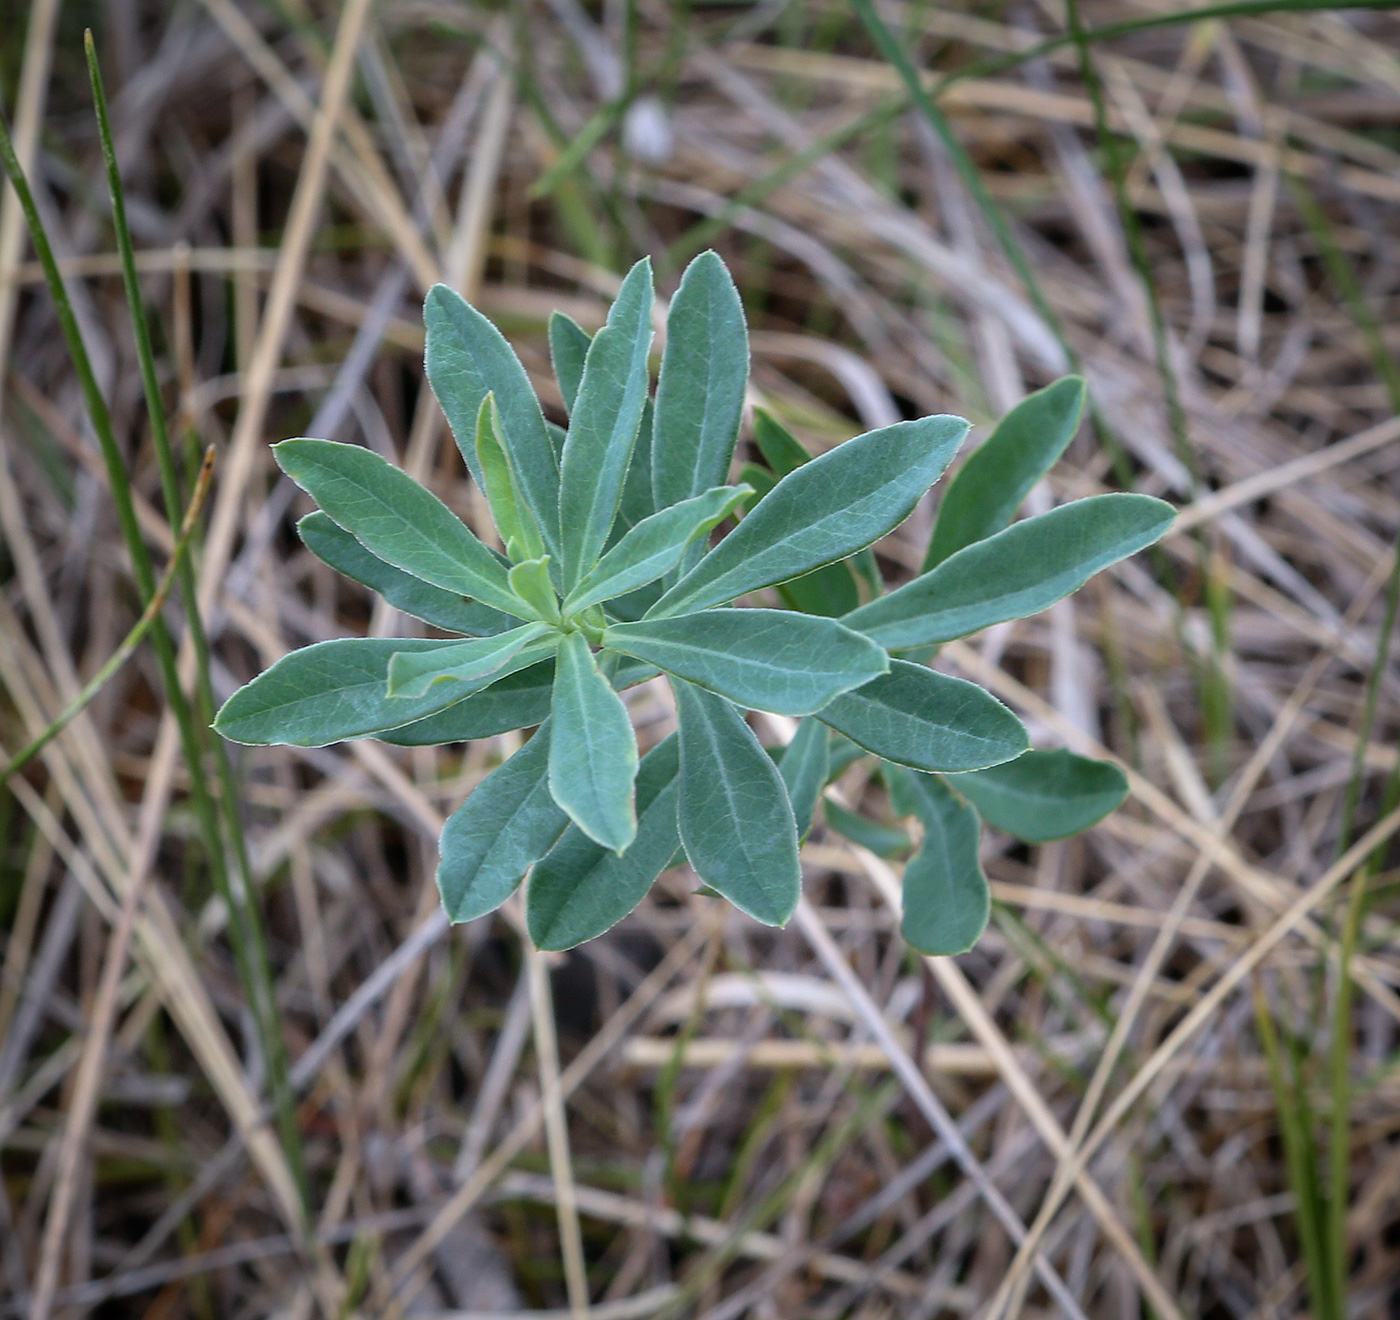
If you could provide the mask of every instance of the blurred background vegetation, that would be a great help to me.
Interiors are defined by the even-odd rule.
[[[0,767],[42,732],[119,649],[161,581],[171,590],[157,624],[83,712],[0,790],[0,1314],[16,1317],[728,1317],[1393,1317],[1400,1306],[1400,878],[1386,849],[1397,818],[1396,528],[1400,526],[1400,21],[1385,4],[828,0],[373,0],[0,0],[0,106],[67,292],[55,302],[12,189],[0,209]],[[1038,744],[1118,757],[1133,776],[1130,803],[1084,838],[1032,848],[992,834],[983,847],[997,907],[984,943],[954,964],[907,951],[888,897],[909,844],[859,762],[841,778],[803,855],[822,935],[757,928],[675,871],[611,934],[557,960],[528,952],[515,909],[447,933],[432,884],[438,826],[516,736],[444,748],[222,749],[204,728],[210,706],[290,648],[329,637],[413,628],[306,554],[291,529],[305,502],[275,470],[267,444],[300,433],[361,442],[407,466],[470,519],[481,509],[421,376],[421,294],[445,279],[502,325],[558,420],[544,327],[555,306],[594,328],[629,262],[650,253],[662,295],[706,245],[735,272],[753,330],[752,394],[816,450],[900,417],[957,411],[984,427],[1029,390],[1074,369],[1089,380],[1093,414],[1031,507],[1119,488],[1165,496],[1184,510],[1173,537],[1045,614],[946,648],[937,663],[989,685],[1026,719]],[[82,41],[90,27],[106,87],[140,307],[130,315]],[[933,504],[877,549],[888,577],[916,571]],[[216,466],[185,571],[171,557],[206,445]],[[644,740],[661,735],[672,712],[650,684],[631,703]]]

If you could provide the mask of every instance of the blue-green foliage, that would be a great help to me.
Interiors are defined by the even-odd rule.
[[[756,461],[729,479],[747,388],[748,342],[739,296],[720,258],[708,252],[691,263],[672,302],[655,401],[650,392],[653,286],[645,260],[628,275],[604,327],[593,337],[563,316],[550,322],[550,349],[570,420],[561,445],[513,351],[491,323],[442,285],[426,299],[427,374],[508,553],[491,551],[437,498],[367,449],[309,438],[275,447],[278,464],[322,506],[298,525],[309,549],[398,608],[468,640],[343,639],[291,653],[228,699],[215,726],[235,742],[311,746],[369,736],[412,747],[540,726],[453,814],[443,832],[438,882],[448,916],[467,921],[502,904],[526,879],[526,927],[541,948],[564,948],[598,935],[633,909],[662,870],[687,859],[704,884],[762,923],[785,923],[800,896],[799,846],[826,787],[857,755],[876,754],[896,814],[921,822],[918,848],[901,827],[868,823],[827,798],[828,826],[889,856],[906,853],[904,935],[913,946],[940,955],[970,948],[986,923],[989,893],[978,862],[978,818],[1033,843],[1088,827],[1119,804],[1127,788],[1117,768],[1060,751],[1032,751],[1017,717],[982,689],[923,664],[930,646],[1047,607],[1097,571],[1161,537],[1173,516],[1162,502],[1123,493],[1089,498],[1017,523],[1017,506],[1072,439],[1083,405],[1083,382],[1067,377],[1012,410],[949,486],[921,575],[886,594],[870,547],[900,524],[952,461],[969,425],[956,416],[925,417],[868,432],[815,457],[768,413],[755,413]],[[676,696],[678,731],[640,758],[622,691],[661,672]],[[758,742],[744,709],[800,718],[795,738],[778,762]],[[743,513],[738,525],[711,546],[713,530]]]

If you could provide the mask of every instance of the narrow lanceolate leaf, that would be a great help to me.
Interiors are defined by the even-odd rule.
[[[665,574],[679,562],[685,547],[707,533],[735,509],[750,491],[750,487],[718,487],[653,514],[632,527],[583,578],[565,603],[565,611],[572,614],[637,589]]]
[[[447,743],[468,741],[542,723],[549,716],[554,676],[554,662],[546,660],[500,678],[489,686],[436,713],[376,735],[380,740],[402,746],[431,746]]]
[[[906,661],[893,660],[888,673],[836,699],[820,711],[818,718],[865,748],[893,762],[926,771],[964,771],[1000,764],[1021,755],[1028,747],[1026,731],[1014,714],[979,686]]]
[[[829,737],[826,727],[816,720],[806,719],[799,723],[793,738],[785,749],[778,767],[786,788],[799,835],[804,837],[810,827],[817,799],[826,783],[829,763],[828,745]]]
[[[1152,497],[1128,494],[1106,494],[1077,501],[1013,525],[994,536],[966,547],[926,574],[843,617],[844,622],[893,649],[945,642],[1000,622],[1035,614],[1077,589],[1094,573],[1157,541],[1169,529],[1175,513],[1169,505]]]
[[[1017,759],[989,769],[957,775],[949,783],[970,802],[985,822],[1029,843],[1039,843],[1068,837],[1092,826],[1123,803],[1129,786],[1121,770],[1111,763],[1082,757],[1063,749],[1029,751]]]
[[[1087,393],[1082,378],[1072,376],[1061,379],[1024,399],[1001,419],[985,442],[970,455],[943,496],[923,567],[928,572],[960,549],[1005,529],[1033,486],[1052,468],[1078,429]]]
[[[650,465],[654,426],[654,409],[649,399],[644,407],[618,507],[607,543],[607,549],[639,523],[656,511],[651,486]]]
[[[551,634],[551,630],[546,624],[528,624],[498,635],[456,643],[442,650],[429,652],[413,651],[400,652],[392,656],[388,672],[388,692],[390,697],[407,700],[425,696],[434,685],[445,682],[465,682],[481,678],[498,670],[529,646]],[[552,646],[535,646],[536,660],[546,658],[552,648]]]
[[[550,317],[548,325],[548,337],[552,364],[566,411],[570,414],[573,410],[591,337],[574,319],[555,310]]]
[[[788,607],[806,613],[840,618],[860,604],[857,585],[850,563],[839,562],[826,565],[800,577],[790,579],[777,587],[779,595]],[[812,457],[801,443],[764,409],[756,408],[754,412],[754,439],[772,471],[760,468],[764,478],[757,486],[761,495],[766,495],[776,484],[777,479],[810,461]],[[749,472],[755,465],[745,465],[745,472]]]
[[[789,715],[806,715],[822,709],[837,695],[862,686],[888,669],[889,661],[884,651],[833,620],[809,617],[784,610],[722,609],[674,618],[651,619],[608,627],[602,638],[605,646],[642,660],[747,707]]]
[[[501,677],[497,681],[440,712],[375,735],[381,740],[402,746],[422,746],[465,741],[493,736],[502,732],[539,724],[550,714],[555,666],[551,659]],[[623,661],[613,676],[613,686],[620,691],[656,676],[656,668],[634,661]]]
[[[673,683],[678,709],[680,761],[679,831],[687,856],[700,878],[746,913],[767,925],[782,925],[790,918],[800,895],[801,877],[796,823],[781,775],[736,708],[724,699],[683,682]]]
[[[905,518],[951,460],[969,425],[960,417],[936,416],[883,428],[852,439],[786,475],[746,516],[740,525],[661,598],[650,614],[655,617],[690,613],[803,574],[849,556],[887,534]]]
[[[386,687],[389,665],[393,654],[414,651],[430,654],[455,647],[456,641],[351,638],[322,642],[291,652],[229,698],[218,714],[213,728],[232,741],[250,744],[280,744],[311,747],[372,735],[436,713],[494,681],[491,676],[468,682],[448,682],[436,686],[419,699],[390,698]]]
[[[490,773],[448,819],[439,839],[440,860],[436,878],[445,912],[452,922],[466,922],[496,909],[516,890],[528,869],[556,844],[569,821],[549,794],[546,772],[551,728],[547,721],[519,751]]]
[[[494,394],[489,392],[483,399],[477,422],[476,450],[483,488],[498,531],[512,558],[533,559],[543,556],[544,545],[533,515],[518,488],[511,460],[502,438],[499,411]]]
[[[918,816],[924,827],[924,842],[904,869],[902,933],[909,944],[925,954],[940,956],[956,955],[971,949],[986,927],[990,906],[989,889],[978,858],[979,832],[977,815],[972,808],[960,802],[938,778],[906,772],[905,791],[895,793],[901,809]]]
[[[427,335],[425,361],[427,376],[466,462],[479,484],[483,479],[475,453],[476,424],[483,397],[492,391],[499,407],[502,434],[523,493],[550,552],[557,554],[558,502],[559,479],[557,457],[548,437],[540,406],[520,360],[494,325],[446,285],[435,285],[425,299],[424,317]]]
[[[512,566],[508,572],[508,580],[512,591],[521,602],[530,616],[551,623],[557,623],[560,618],[558,599],[554,590],[549,571],[549,555],[537,559],[527,560]]]
[[[617,509],[648,392],[647,356],[651,341],[652,281],[649,261],[643,258],[627,276],[607,320],[590,345],[563,452],[560,476],[559,513],[564,588],[571,589],[597,560],[604,547]]]
[[[801,612],[839,619],[859,605],[859,593],[855,578],[847,561],[827,565],[777,586],[778,595],[788,607]]]
[[[745,500],[745,512],[750,510],[776,486],[778,477],[765,466],[751,462],[746,462],[741,465],[738,475],[739,482],[753,486],[755,494]]]
[[[657,389],[652,481],[656,509],[662,509],[726,482],[744,402],[749,364],[748,340],[742,304],[728,271],[715,252],[703,252],[690,263],[669,309],[666,342]]]
[[[811,460],[812,456],[802,444],[779,422],[765,409],[756,407],[753,411],[754,440],[765,461],[777,477],[782,477]]]
[[[826,826],[841,836],[887,860],[894,860],[908,855],[913,849],[912,841],[904,829],[897,826],[870,820],[858,813],[847,809],[829,795],[825,798],[823,809]]]
[[[528,933],[539,949],[565,950],[603,933],[637,906],[659,874],[675,862],[681,846],[677,826],[678,741],[673,734],[642,758],[636,781],[638,825],[635,839],[621,855],[601,847],[575,826],[569,826],[557,845],[535,867],[526,890],[525,911]]]
[[[398,468],[362,446],[301,437],[271,446],[281,469],[320,504],[322,510],[377,557],[426,582],[512,614],[519,614],[519,606],[509,588],[504,567],[443,502]]]
[[[517,618],[430,584],[399,569],[374,555],[322,511],[313,511],[297,523],[298,534],[309,549],[328,566],[377,592],[393,607],[444,630],[476,636],[489,636],[517,626]]]
[[[561,639],[556,664],[553,711],[554,731],[549,764],[549,785],[556,802],[592,840],[618,853],[631,842],[636,830],[632,788],[637,770],[637,750],[628,712],[606,678],[599,671],[583,635],[572,632]]]

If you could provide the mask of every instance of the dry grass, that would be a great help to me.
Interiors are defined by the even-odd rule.
[[[1362,11],[1274,14],[1159,28],[1103,42],[1093,57],[1167,339],[1162,354],[1075,49],[950,84],[939,100],[1028,256],[1064,339],[1037,312],[929,124],[904,108],[795,170],[789,164],[900,89],[844,4],[661,6],[546,4],[487,9],[428,0],[334,6],[0,6],[0,77],[130,461],[145,533],[162,558],[170,549],[107,218],[78,37],[84,20],[98,30],[170,413],[221,456],[198,568],[219,696],[293,646],[409,626],[308,557],[289,530],[301,500],[276,476],[266,442],[302,432],[359,440],[406,463],[467,513],[475,498],[421,384],[418,296],[445,277],[502,323],[551,404],[543,321],[553,305],[596,324],[625,261],[650,251],[668,290],[684,254],[711,241],[735,270],[754,328],[754,392],[819,446],[902,415],[956,410],[984,423],[1078,356],[1102,417],[1037,495],[1045,505],[1130,482],[1187,509],[1163,551],[1108,572],[1069,604],[945,649],[948,668],[988,684],[1027,717],[1037,741],[1118,756],[1133,771],[1130,803],[1084,838],[1032,850],[989,836],[984,859],[1000,905],[983,944],[956,963],[915,959],[896,936],[897,871],[826,829],[807,845],[807,901],[787,931],[759,929],[673,872],[618,929],[563,959],[528,953],[513,909],[448,934],[431,883],[439,823],[511,742],[406,751],[371,743],[239,755],[244,813],[300,1106],[312,1221],[300,1222],[295,1172],[263,1109],[266,1073],[202,853],[157,668],[144,651],[0,798],[0,1311],[26,1317],[46,1273],[60,1314],[161,1318],[547,1314],[604,1317],[1285,1316],[1313,1314],[1302,1233],[1328,1200],[1324,1129],[1340,1096],[1349,1128],[1346,1288],[1352,1316],[1380,1320],[1400,1305],[1399,986],[1396,873],[1374,875],[1353,959],[1349,1086],[1328,1074],[1342,912],[1359,853],[1336,863],[1353,760],[1365,768],[1356,832],[1381,842],[1400,680],[1387,668],[1369,737],[1363,711],[1399,519],[1393,386],[1400,287],[1400,20]],[[98,670],[141,612],[52,311],[9,198],[0,221],[0,741],[12,755]],[[923,66],[947,74],[1064,29],[1061,8],[887,4]],[[587,155],[566,152],[632,76],[642,97]],[[881,551],[892,572],[915,567],[924,511]],[[879,814],[879,793],[856,768],[838,786],[842,802]],[[1090,27],[1161,11],[1151,1],[1088,7]],[[633,707],[650,738],[671,716],[650,685]],[[1263,1043],[1274,1034],[1286,1058],[1276,1086]],[[111,1036],[84,1028],[108,1003]]]

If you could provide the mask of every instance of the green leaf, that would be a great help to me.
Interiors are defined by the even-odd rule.
[[[748,487],[718,487],[653,514],[632,527],[581,580],[564,604],[566,614],[574,615],[591,605],[601,603],[637,589],[658,578],[678,563],[687,545],[707,533],[732,512],[750,491]]]
[[[1031,844],[1069,837],[1094,824],[1121,805],[1129,790],[1126,778],[1116,764],[1082,757],[1063,749],[1029,751],[1017,759],[992,768],[953,777],[949,783],[970,802],[985,822]]]
[[[445,682],[418,699],[389,698],[386,677],[393,654],[407,652],[437,653],[461,645],[455,641],[349,638],[318,643],[289,653],[231,696],[218,713],[213,728],[231,741],[258,745],[277,744],[311,747],[367,736],[437,713],[493,681],[491,676],[469,682]]]
[[[976,813],[956,796],[940,778],[891,766],[885,772],[896,811],[917,817],[924,827],[924,840],[915,856],[904,867],[902,932],[909,943],[921,952],[938,956],[959,954],[971,948],[985,929],[990,907],[989,889],[979,861],[980,832]]]
[[[545,424],[547,438],[555,457],[556,466],[561,460],[563,448],[566,437],[565,429],[547,418]]]
[[[654,409],[649,399],[644,408],[618,508],[610,534],[608,548],[644,519],[656,512],[651,487],[650,467],[654,425]]]
[[[784,476],[811,460],[812,456],[808,451],[768,410],[756,407],[753,411],[754,439],[768,466],[779,477]]]
[[[575,826],[569,826],[558,844],[533,868],[525,897],[526,928],[538,948],[549,950],[569,949],[604,932],[635,908],[659,874],[675,863],[681,845],[677,828],[678,740],[673,734],[641,759],[636,782],[638,825],[635,840],[621,855],[599,846]]]
[[[549,555],[515,564],[508,572],[508,581],[512,591],[524,604],[533,616],[549,623],[558,623],[560,618],[559,603],[549,572]]]
[[[974,946],[986,926],[990,908],[989,889],[978,858],[979,828],[976,812],[961,801],[936,777],[904,771],[898,773],[909,814],[917,814],[924,827],[924,843],[904,868],[902,933],[909,944],[927,955],[942,956],[961,954]]]
[[[421,746],[466,741],[541,723],[550,714],[555,666],[551,659],[512,673],[438,713],[376,735],[383,741],[406,746]],[[658,672],[654,667],[630,660],[619,665],[612,682],[619,691],[654,677]]]
[[[844,562],[828,565],[778,585],[778,593],[787,607],[801,612],[839,618],[859,606],[859,594],[851,566]],[[758,482],[742,476],[764,496],[776,485],[777,479],[810,461],[812,457],[802,445],[764,409],[754,408],[754,433],[756,443],[773,471],[750,464],[745,465],[744,472],[762,473]]]
[[[783,925],[790,918],[800,895],[801,880],[796,823],[780,773],[738,711],[726,700],[689,684],[675,681],[680,745],[680,794],[677,807],[680,836],[692,866],[702,880],[756,920],[769,925]]]
[[[597,560],[606,543],[617,510],[648,392],[647,357],[652,337],[651,314],[653,299],[650,262],[644,258],[629,273],[603,327],[591,342],[566,439],[561,466],[559,504],[564,589],[571,590]]]
[[[475,599],[511,614],[520,614],[519,605],[509,588],[504,567],[443,502],[397,467],[362,446],[309,438],[290,439],[271,446],[280,468],[320,504],[325,513],[380,559],[439,588]]]
[[[893,650],[951,640],[1000,622],[1035,614],[1077,589],[1094,573],[1159,540],[1175,518],[1172,506],[1148,496],[1114,493],[1079,500],[1017,523],[989,538],[966,547],[926,574],[845,616],[843,621]]]
[[[999,764],[1021,755],[1027,748],[1027,733],[1016,716],[981,687],[903,660],[893,660],[888,673],[832,701],[817,717],[868,750],[891,761],[926,771],[964,771]]]
[[[464,458],[478,484],[485,486],[475,453],[476,424],[484,395],[493,392],[499,409],[503,441],[510,454],[519,485],[550,553],[558,555],[558,459],[547,435],[543,415],[529,379],[516,354],[494,325],[449,287],[439,284],[429,290],[423,314],[427,332],[425,362],[427,376]]]
[[[393,607],[444,630],[476,636],[489,636],[517,626],[516,618],[422,581],[372,554],[322,511],[313,511],[297,523],[298,534],[310,550],[331,568],[379,593]]]
[[[864,817],[843,807],[828,795],[824,800],[824,813],[827,826],[841,836],[887,860],[894,860],[907,855],[914,848],[909,836],[902,828],[868,820]]]
[[[749,366],[749,348],[742,302],[727,269],[718,255],[707,250],[688,265],[668,313],[666,343],[658,381],[652,463],[654,507],[660,510],[726,483],[744,404]],[[692,547],[684,566],[699,553],[699,547]]]
[[[859,594],[854,576],[847,562],[843,561],[828,565],[778,585],[777,590],[784,603],[791,609],[824,617],[841,618],[859,605]]]
[[[547,763],[551,730],[547,721],[521,749],[490,773],[447,820],[439,840],[440,859],[436,878],[444,909],[451,922],[465,922],[495,910],[516,890],[528,869],[556,844],[569,821],[553,800],[547,785]]]
[[[834,620],[815,618],[785,611],[753,609],[719,609],[691,615],[611,625],[603,634],[603,644],[720,694],[743,706],[789,715],[806,715],[821,709],[839,694],[861,686],[889,668],[886,653]]]
[[[739,482],[753,486],[755,494],[746,499],[745,509],[746,513],[763,498],[776,486],[778,478],[767,468],[754,462],[746,462],[741,465],[738,476]]]
[[[923,567],[925,573],[964,547],[992,535],[1006,527],[1030,490],[1060,457],[1079,427],[1086,395],[1083,379],[1070,375],[1025,398],[1002,418],[986,441],[972,453],[950,483],[941,503]]]
[[[609,601],[607,607],[607,614],[620,620],[630,622],[642,618],[659,597],[664,589],[663,582],[653,582],[626,595]]]
[[[591,337],[574,319],[557,310],[551,313],[548,325],[548,338],[552,363],[566,412],[572,414]]]
[[[937,416],[897,424],[851,439],[783,477],[730,534],[669,591],[652,611],[652,617],[694,612],[843,559],[879,539],[903,521],[948,464],[969,426],[962,418]]]
[[[867,754],[866,750],[849,738],[833,729],[828,729],[828,766],[826,783],[833,783],[853,764]]]
[[[477,422],[476,451],[484,490],[497,529],[512,559],[538,559],[545,553],[540,532],[526,502],[518,490],[512,463],[501,436],[499,410],[493,393],[488,393],[483,399]]]
[[[811,718],[800,721],[792,739],[783,752],[779,766],[800,837],[805,836],[810,827],[817,799],[827,780],[829,761],[828,747],[829,737],[825,726]]]
[[[590,838],[616,852],[622,852],[635,836],[636,822],[632,798],[637,766],[637,747],[627,709],[599,670],[582,634],[570,633],[561,638],[556,666],[553,713],[555,727],[549,766],[549,785],[555,800]]]
[[[496,682],[437,713],[375,735],[382,741],[401,746],[429,746],[489,737],[506,731],[541,724],[548,716],[552,699],[554,662],[547,660],[500,678]],[[656,671],[649,668],[645,672],[649,676]]]
[[[427,694],[434,685],[444,682],[466,682],[484,677],[501,668],[530,645],[552,633],[545,624],[528,624],[499,635],[456,643],[442,650],[429,652],[407,651],[394,654],[389,663],[387,686],[389,697],[403,700],[417,699]],[[536,660],[544,658],[555,645],[552,641],[546,646],[535,646]]]

